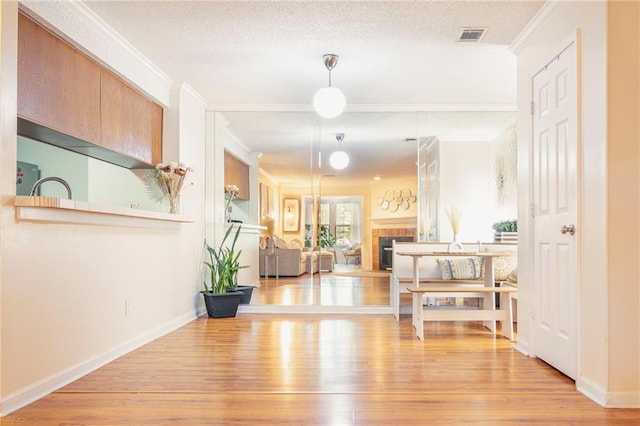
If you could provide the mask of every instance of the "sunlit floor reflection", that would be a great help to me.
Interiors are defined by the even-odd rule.
[[[386,306],[390,305],[389,294],[389,273],[385,271],[370,271],[362,270],[359,265],[348,265],[340,264],[331,272],[322,272],[311,275],[307,273],[297,277],[262,278],[260,286],[254,290],[251,303],[253,305],[311,306],[333,306],[340,307],[363,306]]]

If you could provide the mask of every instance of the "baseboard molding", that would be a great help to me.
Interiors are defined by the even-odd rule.
[[[576,381],[576,389],[581,393],[586,396],[593,401],[603,407],[607,406],[606,405],[607,394],[606,390],[592,381],[583,377],[579,377]]]
[[[294,305],[239,305],[238,314],[247,313],[274,314],[353,314],[387,314],[392,315],[394,310],[389,306],[316,306]]]
[[[640,408],[640,391],[618,392],[608,392],[600,386],[588,379],[584,378],[579,378],[576,383],[577,390],[599,405],[605,408],[631,408],[635,409]]]
[[[640,409],[640,391],[631,391],[627,392],[608,392],[607,397],[607,402],[605,406],[607,408],[621,408],[636,409]]]
[[[180,316],[163,324],[108,351],[58,373],[38,381],[8,396],[0,401],[0,417],[5,416],[38,400],[126,354],[158,338],[171,332],[196,319],[196,312],[191,312]]]
[[[527,344],[521,342],[517,340],[516,341],[514,347],[517,351],[528,357],[536,358],[534,357],[536,357],[531,351]]]

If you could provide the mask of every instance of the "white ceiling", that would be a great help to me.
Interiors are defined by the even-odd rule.
[[[85,4],[175,81],[185,81],[208,101],[212,109],[220,111],[311,111],[311,101],[316,90],[328,84],[328,73],[322,61],[322,54],[333,53],[341,57],[332,74],[333,85],[343,90],[347,100],[347,111],[471,110],[469,111],[512,110],[516,102],[516,60],[508,47],[542,5],[544,1],[343,1],[337,2],[317,1],[128,1],[92,0]],[[286,174],[267,166],[279,155],[279,169],[304,163],[311,142],[321,134],[332,140],[331,132],[345,132],[345,150],[360,144],[361,149],[353,152],[361,164],[376,165],[384,157],[388,163],[390,153],[402,155],[409,151],[403,139],[418,135],[408,122],[415,122],[415,114],[404,112],[393,114],[346,114],[340,119],[319,121],[313,113],[263,112],[259,114],[227,114],[232,131],[250,148],[264,153],[262,166],[278,179],[287,179]],[[471,140],[484,138],[473,129],[496,126],[507,121],[504,116],[477,115],[485,124],[467,114],[463,121],[444,114],[439,124],[433,114],[430,124],[442,141],[447,133],[468,134]],[[485,27],[489,29],[480,43],[459,43],[455,41],[462,27]],[[400,125],[393,131],[381,130],[384,123]],[[387,151],[381,158],[374,155],[376,145]],[[360,167],[361,177],[372,173]],[[356,172],[356,159],[352,159],[351,171]]]

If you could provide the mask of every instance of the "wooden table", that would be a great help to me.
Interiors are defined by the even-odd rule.
[[[484,259],[484,287],[489,287],[493,288],[495,285],[495,275],[493,261],[493,257],[505,256],[503,254],[492,252],[429,252],[407,251],[398,251],[396,255],[413,257],[413,288],[420,288],[419,269],[419,260],[423,257],[479,257]],[[495,310],[495,300],[492,293],[486,293],[483,300],[484,306],[492,306]],[[487,320],[482,323],[493,332],[496,330],[495,320]]]

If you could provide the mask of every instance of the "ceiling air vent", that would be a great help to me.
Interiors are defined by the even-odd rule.
[[[480,42],[486,31],[486,28],[463,28],[457,40],[459,42]]]

